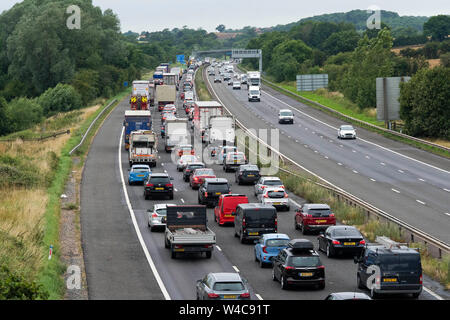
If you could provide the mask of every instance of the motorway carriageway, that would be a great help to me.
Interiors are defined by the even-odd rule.
[[[248,102],[246,85],[240,90],[234,90],[225,83],[213,83],[213,77],[207,77],[209,82],[221,102],[249,129],[272,129],[276,128],[280,130],[280,152],[331,183],[384,211],[448,244],[450,243],[450,160],[386,138],[372,132],[357,127],[357,140],[341,140],[337,138],[337,130],[343,122],[311,107],[307,106],[268,87],[263,84],[260,102]],[[278,113],[279,109],[291,109],[294,113],[294,124],[278,124]]]
[[[173,182],[175,190],[173,200],[144,200],[142,186],[130,186],[123,184],[127,179],[129,165],[127,154],[121,141],[123,114],[129,107],[126,98],[112,113],[100,130],[94,141],[88,157],[83,175],[81,216],[83,245],[90,299],[195,299],[195,282],[209,272],[240,272],[250,283],[252,299],[273,299],[277,300],[298,299],[324,299],[330,292],[349,291],[359,291],[356,287],[356,266],[351,258],[337,258],[329,259],[321,252],[321,258],[326,270],[326,288],[322,290],[304,288],[282,291],[278,282],[271,280],[271,268],[260,269],[254,259],[253,244],[241,244],[234,236],[234,228],[229,226],[221,227],[214,222],[213,209],[208,209],[208,226],[216,233],[217,243],[211,259],[207,259],[203,256],[188,256],[171,259],[169,250],[164,248],[164,232],[149,232],[146,210],[158,203],[197,204],[197,191],[192,190],[181,178],[182,173],[176,170],[176,164],[171,161],[171,156],[163,150],[163,138],[159,137],[159,159],[154,172],[166,172],[174,178]],[[292,238],[306,238],[312,241],[317,249],[317,235],[304,236],[294,228],[294,209],[305,200],[290,194],[292,209],[288,212],[282,211],[278,213],[278,232],[287,234]],[[253,193],[253,186],[240,186],[234,182],[234,173],[224,173],[220,165],[212,165],[217,177],[226,177],[232,184],[232,192],[246,194],[251,202],[258,201]],[[154,130],[159,133],[160,124],[159,113],[155,110],[153,118]],[[419,299],[435,299],[435,297],[424,291]],[[178,117],[185,117],[184,113],[178,100]],[[425,286],[429,282],[428,277],[424,277]]]

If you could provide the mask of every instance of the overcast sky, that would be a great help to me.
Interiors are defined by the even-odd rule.
[[[429,0],[425,1],[409,0],[344,0],[340,1],[332,0],[313,1],[297,0],[212,0],[93,0],[94,5],[100,6],[104,10],[110,8],[118,15],[121,21],[122,31],[132,30],[136,32],[147,31],[157,31],[166,28],[172,29],[176,27],[180,28],[185,25],[191,28],[202,28],[208,31],[213,31],[218,24],[223,24],[228,28],[235,29],[247,26],[266,27],[298,21],[303,18],[326,13],[345,12],[355,9],[366,9],[370,6],[375,5],[384,10],[397,12],[401,15],[429,16],[450,13],[450,0]],[[21,0],[0,0],[0,12],[10,8]]]

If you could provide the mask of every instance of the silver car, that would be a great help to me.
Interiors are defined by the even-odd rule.
[[[277,210],[282,208],[283,209],[289,212],[290,208],[288,195],[286,192],[284,188],[272,187],[268,188],[265,188],[263,192],[257,196],[262,204],[268,204],[274,206]]]
[[[243,278],[237,273],[208,273],[202,280],[198,280],[196,286],[196,294],[197,300],[250,300],[250,295],[247,280]]]
[[[153,210],[147,210],[148,218],[148,226],[152,232],[157,228],[165,228],[166,224],[167,210],[167,206],[174,205],[172,204],[155,204],[153,208]]]
[[[350,125],[342,125],[338,130],[338,139],[356,139],[356,130]]]
[[[178,171],[182,171],[186,168],[187,164],[194,162],[198,162],[198,158],[194,155],[182,155],[177,162],[177,169]]]
[[[265,188],[271,187],[275,187],[284,188],[284,185],[282,181],[277,177],[261,177],[254,187],[254,192],[255,196],[257,196],[263,192]]]
[[[237,147],[233,146],[223,146],[220,151],[217,159],[217,163],[219,164],[223,164],[224,161],[228,152],[238,152]]]

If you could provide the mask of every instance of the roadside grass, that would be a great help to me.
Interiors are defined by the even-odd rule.
[[[195,87],[197,95],[199,101],[208,101],[212,100],[212,97],[210,93],[207,88],[203,78],[203,72],[204,66],[202,66],[197,70],[195,78]]]

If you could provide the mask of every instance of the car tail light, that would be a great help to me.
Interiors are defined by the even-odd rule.
[[[153,184],[148,183],[147,185],[146,183],[146,187],[152,187],[155,185]]]
[[[284,198],[288,198],[288,195],[289,194],[285,193]]]
[[[164,186],[169,187],[173,187],[173,184],[167,184]]]
[[[359,243],[362,245],[364,245],[366,243],[365,240],[361,240]]]
[[[264,247],[263,245],[262,250],[264,253],[268,253],[266,249],[268,248],[265,246]]]
[[[277,227],[277,218],[275,218],[275,227]]]
[[[262,185],[264,186],[261,186],[262,189],[266,188],[266,186]]]
[[[318,266],[317,269],[325,269],[325,266],[321,265],[322,266]]]
[[[336,240],[333,240],[332,243],[333,244],[337,245],[341,243],[340,242]]]
[[[191,155],[194,155],[195,153],[195,151],[193,150],[191,150]]]
[[[159,216],[155,213],[153,213],[152,216],[152,218],[156,218]]]
[[[285,266],[285,270],[295,270],[295,267],[289,266]]]
[[[198,177],[193,177],[195,178],[192,180],[197,181],[199,180]]]
[[[332,213],[328,216],[331,217],[335,217],[334,213]]]
[[[250,298],[250,294],[247,292],[248,293],[244,293],[239,296],[242,298]]]
[[[266,194],[265,196],[264,194],[264,198],[268,198],[270,197]]]
[[[175,245],[174,248],[176,249],[180,249],[184,247],[181,245]]]
[[[209,248],[213,246],[209,244],[207,244],[203,246],[205,247],[203,248]]]
[[[419,282],[422,286],[423,280],[423,278],[422,273],[419,278]]]
[[[306,214],[306,217],[311,218],[312,218],[312,215],[310,214]]]
[[[214,293],[208,293],[208,297],[211,298],[219,298],[219,295]]]
[[[205,192],[204,197],[208,197],[208,192]]]
[[[246,226],[246,222],[245,219],[243,219],[242,224],[243,228],[244,227]]]

